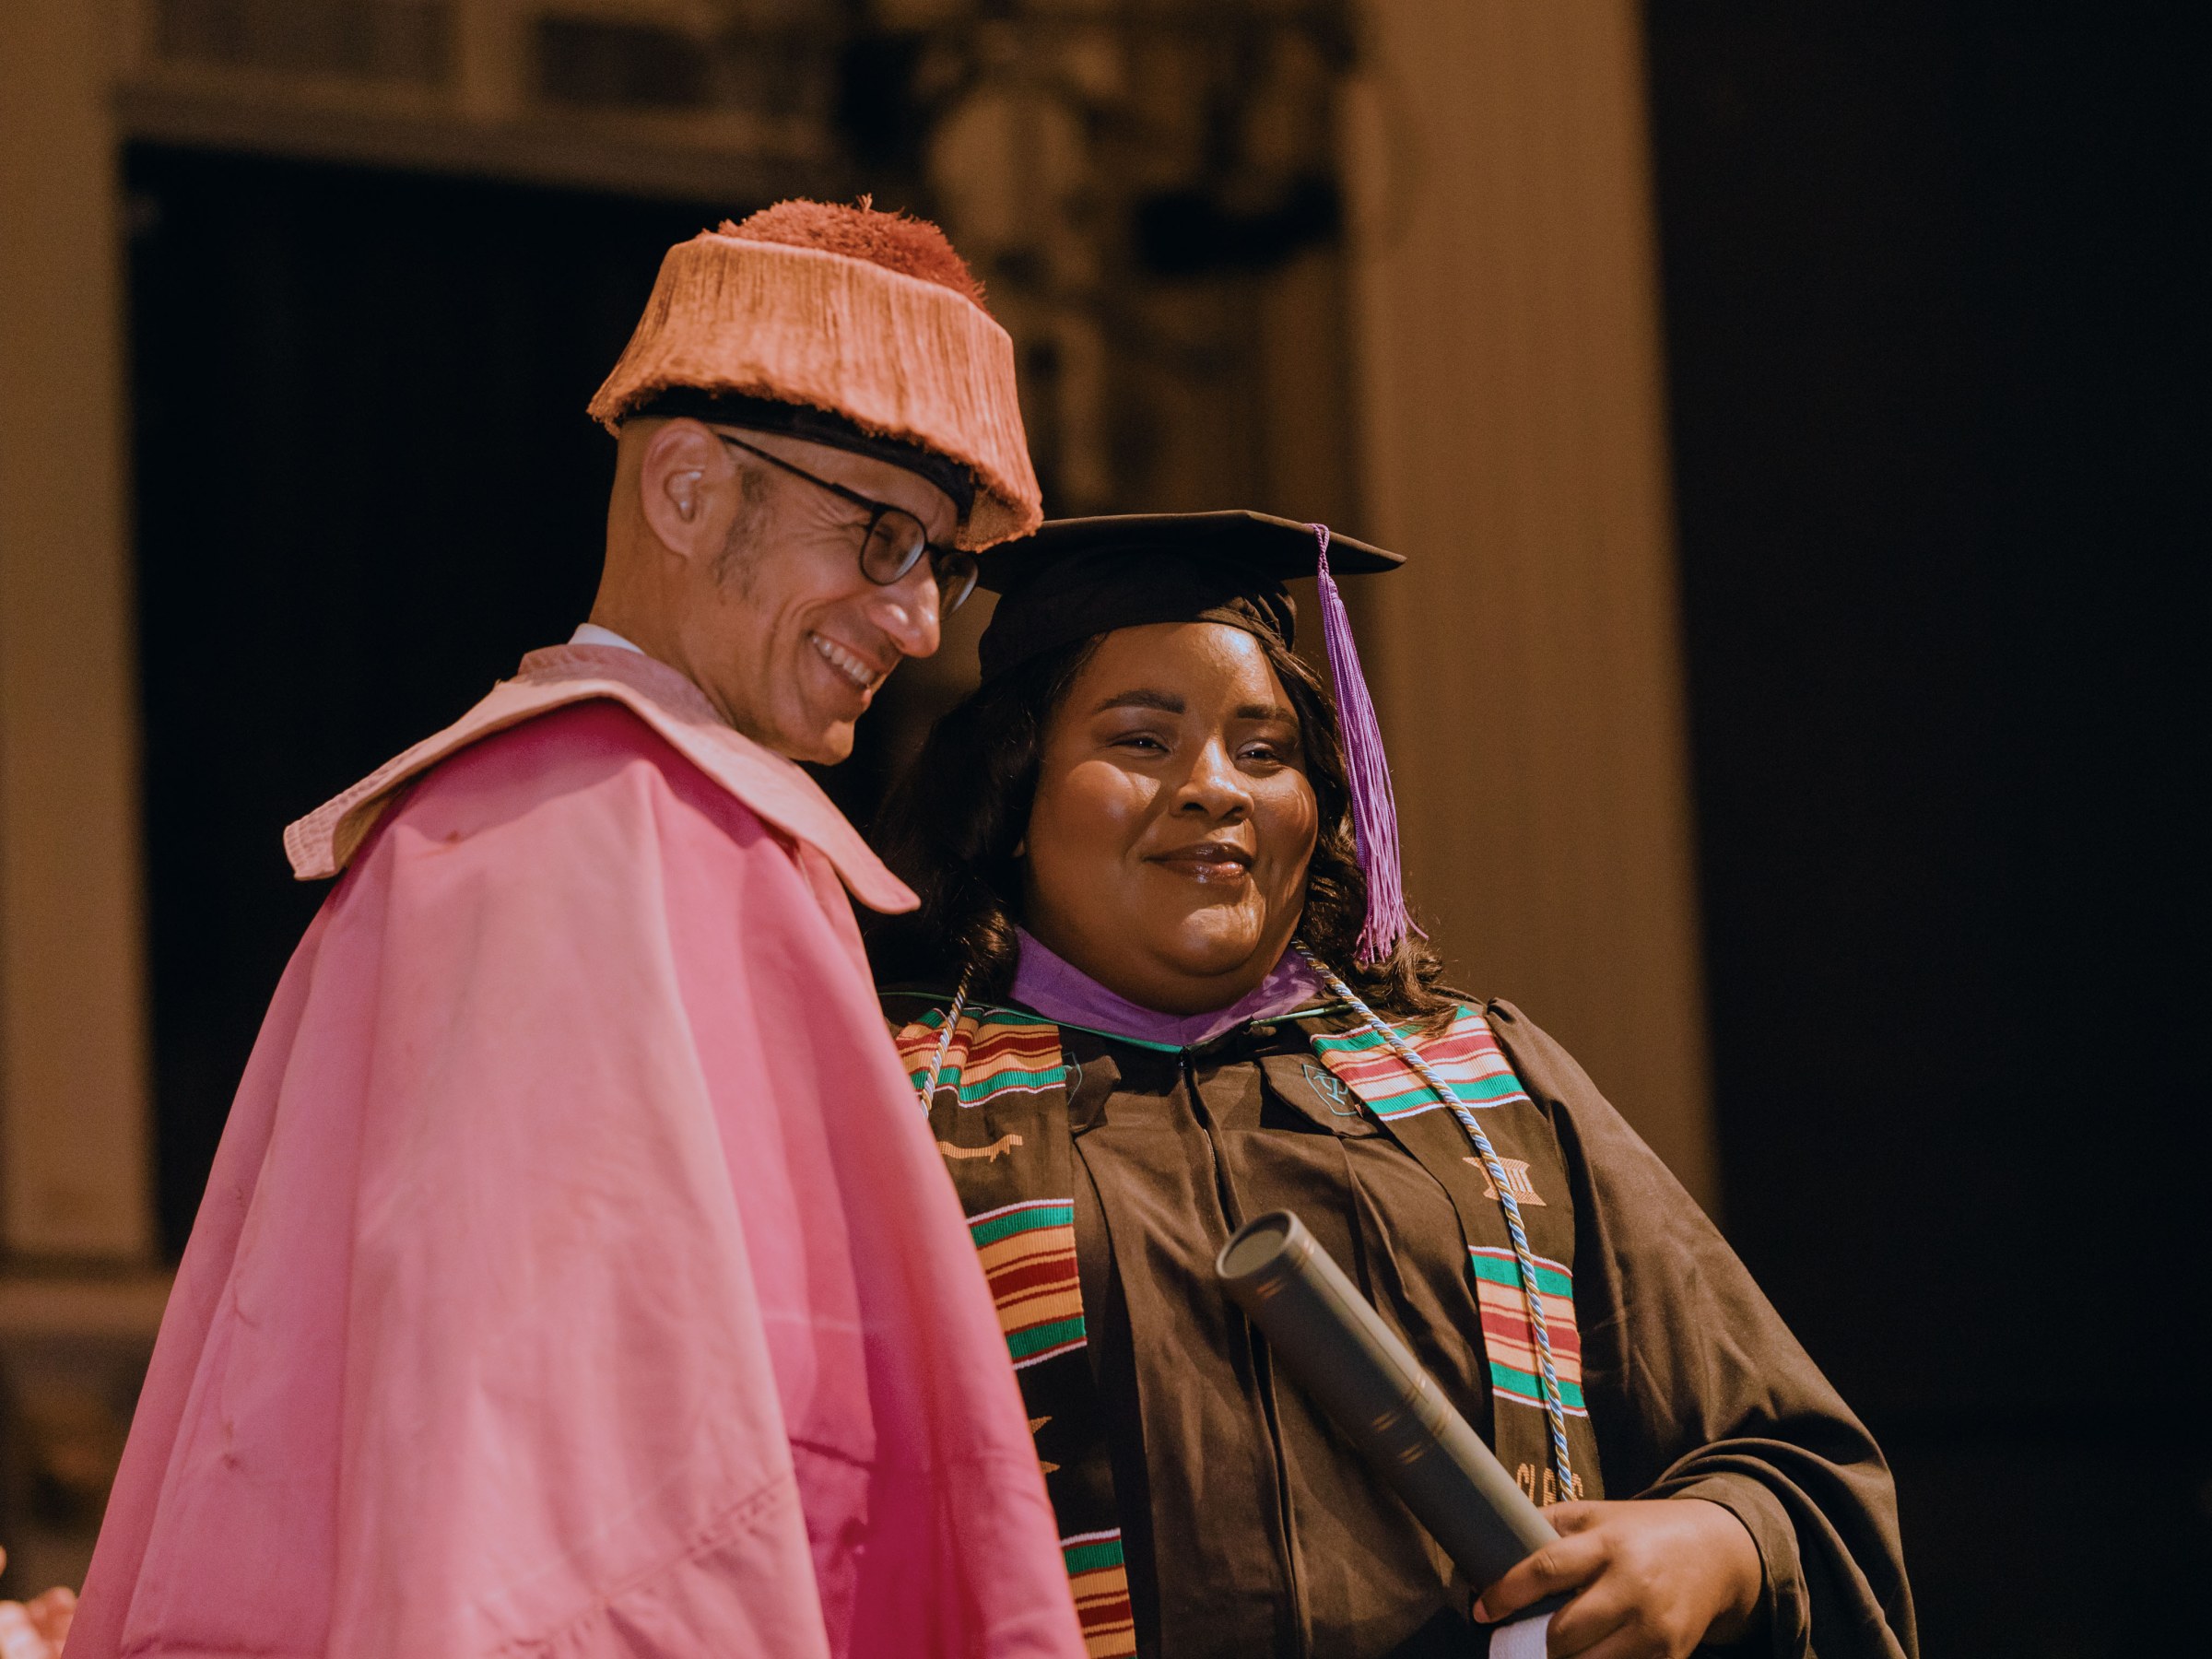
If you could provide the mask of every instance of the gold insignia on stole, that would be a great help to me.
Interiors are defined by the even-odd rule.
[[[1528,1174],[1530,1165],[1525,1161],[1500,1158],[1499,1161],[1504,1170],[1509,1186],[1518,1203],[1541,1207],[1548,1206],[1535,1191]],[[1499,1195],[1480,1158],[1469,1156],[1464,1160],[1483,1170],[1485,1174],[1484,1198],[1496,1201]]]

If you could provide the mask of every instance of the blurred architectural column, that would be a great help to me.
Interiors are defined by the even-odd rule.
[[[1464,984],[1514,1000],[1562,1041],[1709,1209],[1715,1198],[1667,460],[1639,8],[1629,0],[1367,0],[1367,62],[1347,114],[1368,530],[1414,564],[1365,595],[1409,858],[1409,887]]]
[[[118,16],[111,0],[8,0],[0,6],[0,1240],[15,1256],[144,1262],[152,1250],[136,749],[136,701],[124,452],[123,305],[113,89]]]

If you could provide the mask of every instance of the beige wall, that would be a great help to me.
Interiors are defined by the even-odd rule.
[[[18,1256],[140,1260],[151,1251],[134,667],[124,463],[120,251],[112,90],[112,11],[96,0],[8,0],[0,6],[0,1239]]]
[[[1709,1208],[1715,1195],[1696,914],[1639,9],[1623,0],[1371,0],[1371,68],[1355,92],[1347,127],[1357,225],[1354,263],[1369,530],[1414,561],[1406,575],[1371,586],[1364,606],[1408,851],[1410,889],[1465,984],[1515,1000],[1562,1041]]]

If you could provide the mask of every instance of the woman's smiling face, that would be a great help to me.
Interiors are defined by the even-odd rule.
[[[1052,715],[1043,736],[1038,786],[1023,845],[1025,926],[1048,947],[1112,991],[1144,1006],[1176,1015],[1208,1011],[1231,1005],[1266,978],[1298,928],[1319,819],[1294,708],[1258,639],[1227,624],[1165,623],[1116,630],[1100,641]]]

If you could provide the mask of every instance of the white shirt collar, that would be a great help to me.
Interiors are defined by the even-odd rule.
[[[626,651],[641,655],[645,654],[639,646],[613,630],[591,622],[587,621],[576,629],[569,642],[573,644],[600,646]]]

